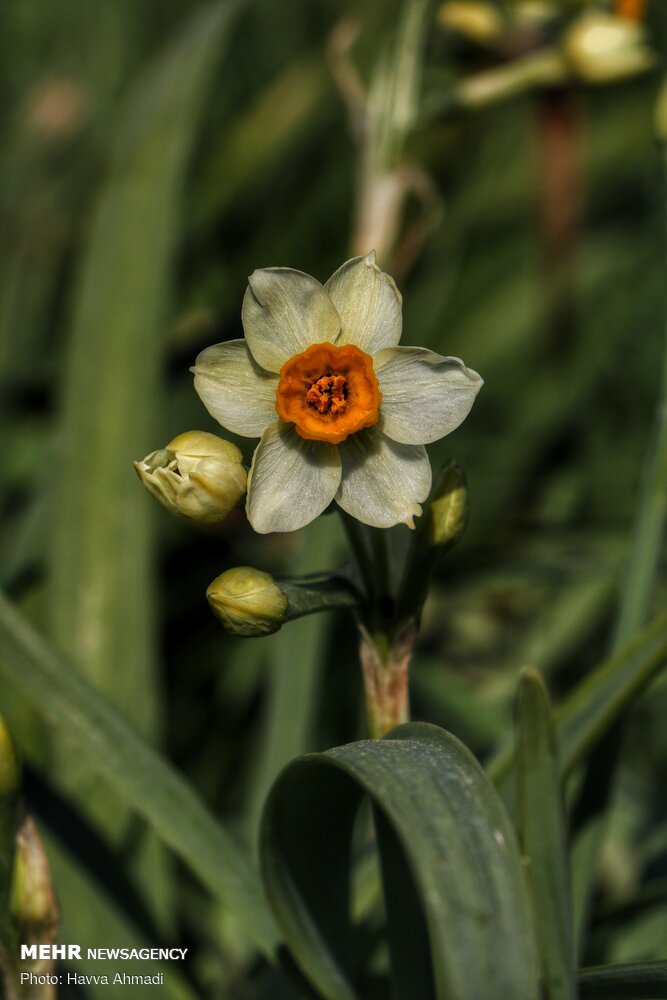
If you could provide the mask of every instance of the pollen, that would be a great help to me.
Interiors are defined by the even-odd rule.
[[[328,343],[314,345],[289,360],[281,370],[276,399],[276,409],[281,420],[294,424],[297,433],[306,440],[315,440],[338,444],[354,433],[378,422],[381,397],[374,371],[371,357],[353,345],[338,347]]]

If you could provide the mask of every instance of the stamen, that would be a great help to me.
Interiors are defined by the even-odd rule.
[[[347,379],[340,374],[327,373],[314,381],[306,394],[306,402],[321,414],[330,413],[334,415],[344,412],[347,406]]]

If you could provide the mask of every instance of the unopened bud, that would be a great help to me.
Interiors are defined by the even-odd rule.
[[[16,748],[4,721],[0,716],[0,908],[5,905],[10,883],[14,854],[16,833],[18,822],[21,785],[21,768]]]
[[[440,6],[437,17],[441,26],[448,30],[454,31],[466,38],[482,44],[492,44],[496,42],[502,37],[504,29],[503,19],[498,9],[490,3],[479,0],[450,0]]]
[[[468,503],[467,489],[464,473],[458,464],[452,460],[445,465],[437,478],[432,501],[429,506],[427,528],[429,545],[433,547],[450,547],[461,537],[467,521]]]
[[[21,769],[16,748],[8,729],[2,717],[0,717],[0,800],[13,797],[18,794],[21,786]]]
[[[163,449],[154,452],[135,464],[135,468],[146,489],[171,512],[204,523],[212,523],[224,520],[246,491],[247,474],[242,462],[242,454],[234,444],[207,432],[192,431],[177,436]]]
[[[654,63],[654,55],[646,44],[645,29],[641,23],[599,11],[591,11],[580,16],[570,27],[564,37],[564,49],[565,55],[574,73],[582,79],[591,83],[604,83],[632,76],[649,69]]]
[[[206,596],[213,611],[230,633],[239,637],[259,637],[277,632],[287,619],[288,603],[287,597],[270,574],[250,567],[238,567],[226,571],[214,580],[207,589]]]
[[[53,889],[48,861],[39,835],[32,819],[28,815],[23,822],[16,838],[16,850],[11,898],[11,913],[18,932],[18,940],[30,944],[34,943],[43,944],[50,943],[54,940],[59,920],[59,912]]]

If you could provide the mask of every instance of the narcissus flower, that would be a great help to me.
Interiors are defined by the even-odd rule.
[[[261,533],[299,529],[322,513],[333,500],[354,518],[372,526],[387,527],[403,522],[412,527],[431,486],[431,469],[425,446],[454,430],[466,417],[483,380],[459,359],[441,356],[423,348],[398,347],[402,329],[401,296],[392,279],[378,268],[373,253],[345,262],[324,285],[307,274],[287,268],[258,269],[250,276],[242,311],[245,339],[214,345],[199,354],[193,369],[196,389],[210,414],[225,428],[242,436],[262,437],[254,453],[249,477],[246,509],[252,528]]]
[[[655,64],[655,55],[648,47],[646,30],[641,22],[601,11],[590,10],[584,13],[574,21],[564,36],[564,48],[565,54],[576,74],[589,83],[606,83],[632,76],[650,69]]]

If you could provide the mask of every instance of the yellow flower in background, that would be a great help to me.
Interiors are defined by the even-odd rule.
[[[585,12],[570,25],[564,36],[564,49],[566,57],[575,73],[589,83],[608,83],[641,73],[651,68],[655,62],[655,54],[649,49],[647,32],[640,19],[635,20],[601,11],[592,10]]]
[[[287,268],[258,269],[250,276],[242,311],[245,339],[215,345],[200,353],[194,366],[195,388],[210,414],[224,427],[241,436],[262,437],[254,453],[248,481],[247,514],[254,529],[260,533],[295,530],[315,519],[334,499],[342,509],[363,523],[382,528],[403,522],[412,528],[431,487],[431,469],[425,446],[451,432],[465,419],[483,382],[479,375],[456,358],[444,357],[425,349],[398,346],[402,330],[402,300],[394,281],[377,267],[374,253],[345,262],[324,285],[307,274]]]

